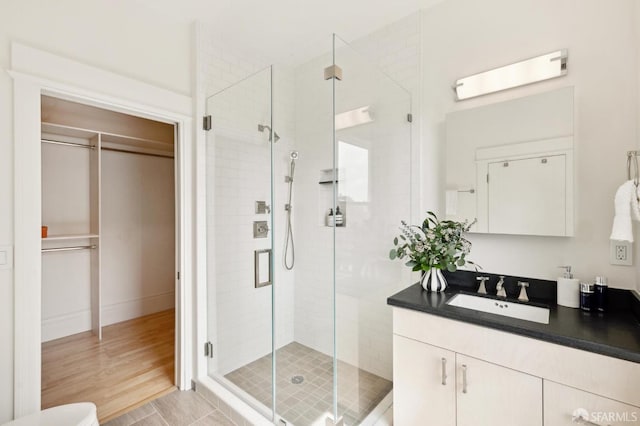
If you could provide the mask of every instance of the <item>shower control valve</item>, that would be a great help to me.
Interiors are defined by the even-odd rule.
[[[253,224],[253,237],[256,238],[267,238],[269,229],[267,221],[254,221]]]
[[[265,203],[267,202],[263,201],[256,201],[255,204],[255,213],[258,214],[267,214],[271,212],[270,206]]]

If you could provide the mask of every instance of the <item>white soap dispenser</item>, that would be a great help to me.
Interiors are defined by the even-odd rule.
[[[578,279],[573,277],[571,270],[571,266],[561,266],[559,267],[565,269],[563,276],[557,279],[557,305],[573,308],[580,308],[580,284]]]

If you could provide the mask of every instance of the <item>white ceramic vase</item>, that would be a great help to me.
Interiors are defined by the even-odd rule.
[[[424,289],[428,291],[441,292],[445,290],[447,286],[446,280],[441,270],[437,268],[433,268],[423,273],[421,280],[421,284]]]

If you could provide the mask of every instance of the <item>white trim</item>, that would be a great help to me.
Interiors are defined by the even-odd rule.
[[[378,426],[379,422],[388,409],[393,406],[393,392],[391,389],[387,394],[377,406],[376,406],[372,412],[370,412],[360,424],[359,426]]]
[[[496,160],[522,158],[537,154],[546,155],[553,153],[564,152],[573,149],[573,135],[568,136],[539,140],[507,144],[498,146],[484,147],[476,149],[476,161],[485,160]]]
[[[91,309],[87,309],[81,311],[65,314],[42,320],[42,341],[43,343],[63,337],[87,331],[91,331],[92,325]]]
[[[202,394],[207,399],[214,402],[216,397],[245,419],[250,424],[258,426],[271,426],[274,424],[266,418],[244,401],[210,377],[205,375],[197,380],[196,391]]]
[[[20,417],[40,410],[41,376],[41,273],[40,252],[41,240],[39,230],[41,223],[40,138],[40,97],[45,94],[170,123],[176,123],[178,128],[176,145],[177,153],[176,165],[179,191],[176,195],[180,209],[179,224],[181,257],[178,261],[181,280],[176,282],[176,381],[179,388],[189,389],[192,370],[191,341],[193,302],[191,296],[194,276],[192,263],[185,261],[192,258],[193,236],[193,181],[194,159],[191,152],[193,103],[190,97],[16,43],[12,43],[12,69],[9,73],[14,81],[14,222],[15,255],[14,288],[15,335],[14,346],[14,417]]]
[[[166,293],[148,296],[144,297],[108,305],[102,305],[101,310],[101,323],[103,327],[113,324],[144,316],[174,308],[176,297],[175,292],[171,291]]]

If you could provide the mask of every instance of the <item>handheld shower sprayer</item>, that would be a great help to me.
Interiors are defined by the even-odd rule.
[[[289,270],[293,269],[295,261],[295,253],[291,219],[292,215],[292,198],[293,180],[295,167],[295,163],[299,156],[298,151],[291,151],[289,156],[290,158],[290,166],[289,175],[285,177],[285,181],[289,186],[288,202],[285,206],[286,216],[287,216],[286,229],[285,244],[283,258],[283,262],[286,269]],[[291,257],[290,264],[288,259],[289,245],[291,248]]]

